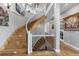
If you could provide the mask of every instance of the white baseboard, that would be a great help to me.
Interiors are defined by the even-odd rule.
[[[55,53],[56,52],[60,52],[60,49],[56,49],[54,48]]]
[[[28,54],[32,53],[32,50],[28,50]]]
[[[79,50],[79,48],[72,45],[68,43],[63,40],[60,41],[65,42],[63,43],[71,47],[76,50]]]

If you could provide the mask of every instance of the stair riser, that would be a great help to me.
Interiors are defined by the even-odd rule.
[[[18,55],[18,54],[25,54],[29,51],[27,51],[28,48],[27,48],[27,40],[26,40],[27,38],[26,38],[26,30],[25,30],[25,26],[22,27],[15,31],[13,34],[10,36],[10,38],[8,39],[8,43],[5,45],[5,49],[4,50],[0,51],[0,54],[2,54],[2,55]],[[17,51],[15,52],[15,51]],[[16,52],[18,52],[16,53]]]

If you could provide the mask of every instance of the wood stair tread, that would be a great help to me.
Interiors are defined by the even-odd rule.
[[[42,36],[36,43],[33,47],[33,50],[40,50],[40,48],[45,42],[44,38]]]
[[[9,50],[5,49],[7,50],[0,51],[0,55],[16,55],[23,54],[27,54],[27,50],[23,49],[7,49]]]
[[[26,34],[25,25],[21,27],[14,32],[8,39],[7,44],[5,44],[5,48],[4,49],[0,51],[0,55],[20,55],[18,54],[22,55],[20,54],[26,54],[27,52],[27,43]]]

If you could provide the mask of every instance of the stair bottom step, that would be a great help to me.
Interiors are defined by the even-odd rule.
[[[28,53],[26,49],[7,49],[9,50],[4,50],[0,51],[0,55],[6,56],[9,55],[9,56],[12,55],[23,55]]]
[[[14,54],[10,53],[6,53],[4,54],[0,54],[0,56],[27,56],[28,54],[27,53],[23,54]]]

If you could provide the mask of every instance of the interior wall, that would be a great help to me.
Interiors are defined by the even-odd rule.
[[[45,24],[45,32],[48,33],[50,32],[49,27],[49,22],[48,22],[46,23]]]
[[[15,5],[13,4],[11,8],[10,9],[9,11],[8,9],[9,15],[9,26],[0,26],[0,47],[2,47],[5,43],[5,42],[16,29],[17,31],[17,29],[25,24],[28,18],[27,16],[25,19],[25,17],[18,14],[15,10],[13,6]],[[12,8],[13,8],[13,9],[12,10]],[[30,17],[30,16],[29,15],[29,17]]]
[[[15,30],[21,26],[22,26],[26,23],[25,22],[24,20],[26,20],[22,17],[15,14],[10,11],[9,12],[9,26],[4,27],[6,26],[1,26],[0,29],[0,47],[3,45],[6,40],[7,38],[8,40],[8,38]]]
[[[63,29],[63,39],[70,44],[75,47],[79,49],[79,31],[64,31]],[[72,8],[68,10],[63,14],[62,13],[61,18],[63,18],[69,15],[71,15],[75,13],[79,12],[79,5],[77,5]]]
[[[33,32],[32,30],[32,34],[35,35],[45,35],[45,31],[44,28],[45,28],[43,23],[39,24],[41,25],[38,25],[36,29],[35,28]]]
[[[45,33],[47,33],[51,35],[55,35],[54,29],[52,29],[52,27],[53,21],[52,23],[53,20],[50,21],[52,22],[49,22],[45,23]]]

